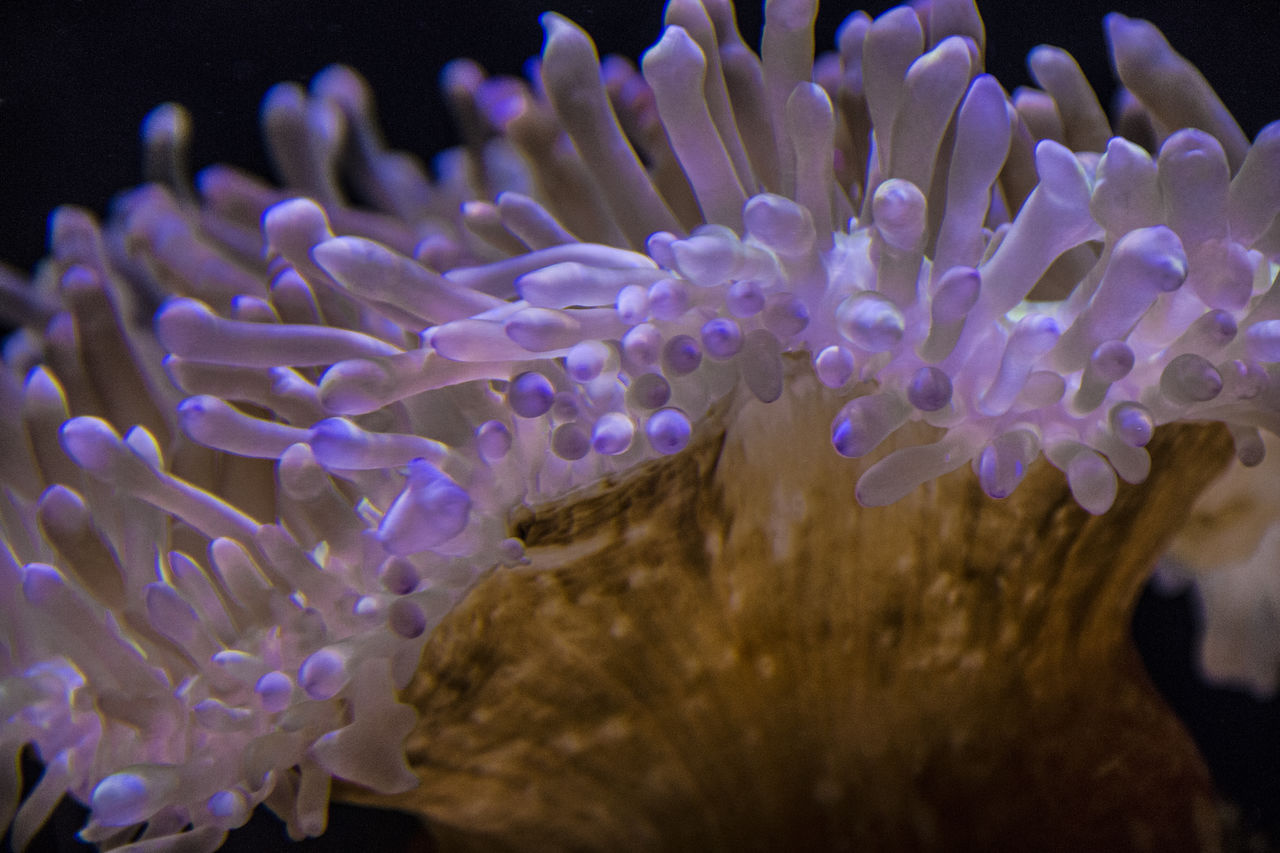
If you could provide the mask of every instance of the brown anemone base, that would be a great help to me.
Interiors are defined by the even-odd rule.
[[[1010,500],[989,500],[967,466],[887,508],[861,508],[854,499],[854,481],[868,462],[839,459],[825,439],[837,401],[802,374],[778,404],[739,404],[687,452],[516,520],[532,564],[494,573],[438,628],[407,697],[423,714],[408,751],[423,785],[402,797],[376,800],[424,815],[447,850],[976,850],[1213,850],[1219,845],[1211,782],[1194,744],[1148,682],[1127,636],[1131,608],[1156,554],[1185,518],[1195,493],[1222,467],[1230,451],[1224,429],[1191,426],[1161,429],[1153,444],[1153,475],[1141,486],[1122,486],[1113,510],[1098,519],[1077,508],[1060,473],[1039,462]],[[919,431],[896,438],[900,445],[928,439]]]

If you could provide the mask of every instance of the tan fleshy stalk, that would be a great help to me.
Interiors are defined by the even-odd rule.
[[[990,501],[967,471],[946,476],[888,508],[861,508],[852,496],[860,461],[838,460],[799,437],[828,423],[839,401],[809,378],[795,377],[785,406],[747,401],[702,433],[689,452],[529,513],[515,525],[528,546],[529,566],[496,571],[440,624],[406,698],[422,715],[407,750],[423,785],[388,802],[425,816],[447,849],[682,850],[1214,850],[1218,843],[1210,780],[1195,747],[1148,681],[1127,635],[1129,616],[1154,554],[1183,522],[1192,495],[1231,455],[1225,430],[1201,426],[1164,427],[1153,442],[1153,474],[1144,484],[1124,487],[1106,517],[1092,517],[1076,505],[1060,475],[1041,461],[1007,502]]]

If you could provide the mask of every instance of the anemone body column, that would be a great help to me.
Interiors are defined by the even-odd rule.
[[[967,471],[953,472],[888,507],[862,508],[853,497],[858,472],[876,459],[832,461],[826,448],[799,446],[787,438],[829,422],[840,401],[792,363],[784,404],[730,403],[681,455],[657,460],[625,479],[528,512],[516,522],[531,563],[495,573],[440,625],[406,698],[424,713],[408,753],[424,785],[392,802],[427,816],[446,849],[526,849],[530,837],[551,849],[720,850],[1212,850],[1219,844],[1211,782],[1192,742],[1148,682],[1126,633],[1130,613],[1153,554],[1183,520],[1190,495],[1231,453],[1221,427],[1177,426],[1162,428],[1150,448],[1158,460],[1175,453],[1187,467],[1160,466],[1141,486],[1122,486],[1109,514],[1094,517],[1076,505],[1060,475],[1041,460],[1008,501],[991,501]],[[919,442],[908,428],[889,444]]]

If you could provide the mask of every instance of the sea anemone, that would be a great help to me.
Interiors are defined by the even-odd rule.
[[[1260,699],[1274,698],[1280,678],[1280,576],[1275,567],[1280,564],[1280,451],[1273,433],[1263,434],[1266,455],[1260,464],[1250,467],[1236,466],[1213,483],[1198,499],[1186,527],[1178,534],[1159,566],[1158,582],[1178,588],[1192,582],[1204,616],[1197,663],[1208,680],[1250,691]]]
[[[813,60],[814,0],[769,0],[759,56],[741,40],[729,0],[670,0],[663,35],[639,62],[604,60],[577,24],[548,12],[544,52],[527,79],[489,75],[467,60],[448,66],[443,85],[466,143],[437,161],[438,178],[383,143],[366,83],[345,66],[270,91],[262,110],[268,145],[285,190],[224,166],[188,179],[189,116],[171,103],[152,112],[144,128],[149,184],[120,198],[105,225],[82,209],[59,209],[50,223],[50,255],[28,283],[5,282],[0,304],[22,327],[6,344],[0,383],[0,609],[0,818],[21,848],[66,792],[91,809],[83,839],[117,850],[211,850],[265,804],[299,837],[323,833],[330,793],[414,810],[458,847],[562,849],[1213,849],[1218,831],[1210,780],[1192,743],[1145,681],[1126,638],[1133,598],[1201,487],[1234,455],[1251,466],[1280,424],[1280,224],[1280,125],[1249,142],[1200,74],[1147,22],[1112,14],[1105,25],[1122,91],[1114,126],[1069,53],[1041,46],[1029,58],[1039,88],[1010,95],[984,70],[984,26],[970,0],[942,0],[846,19],[833,52]],[[30,747],[45,771],[20,804],[19,756]]]

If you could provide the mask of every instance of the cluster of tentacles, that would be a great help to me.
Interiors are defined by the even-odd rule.
[[[434,626],[480,574],[522,560],[511,511],[682,450],[720,403],[738,394],[778,400],[788,359],[809,359],[820,383],[848,395],[827,436],[795,436],[857,458],[913,420],[937,427],[937,441],[891,452],[862,475],[859,500],[884,505],[967,463],[991,498],[1006,498],[1041,454],[1061,470],[1085,510],[1105,513],[1121,481],[1142,482],[1151,464],[1144,447],[1158,425],[1181,420],[1225,421],[1246,464],[1261,460],[1260,430],[1280,428],[1280,291],[1271,286],[1280,249],[1280,128],[1268,126],[1251,146],[1200,76],[1148,23],[1112,15],[1106,29],[1126,96],[1114,130],[1070,55],[1042,46],[1029,60],[1039,88],[1010,95],[983,70],[984,30],[972,2],[950,0],[846,20],[835,51],[813,60],[813,2],[771,1],[759,56],[740,39],[728,0],[671,0],[665,32],[640,65],[598,56],[584,31],[551,13],[536,79],[491,78],[465,60],[449,67],[444,83],[468,142],[439,158],[435,180],[412,158],[384,147],[364,83],[345,67],[270,92],[263,110],[267,141],[285,189],[220,166],[186,179],[187,118],[177,106],[159,107],[144,128],[150,183],[122,198],[104,225],[77,208],[54,214],[50,256],[29,282],[4,281],[0,307],[23,326],[6,344],[0,382],[0,720],[0,817],[21,847],[67,791],[93,809],[83,838],[110,847],[212,849],[263,802],[301,836],[323,831],[331,776],[390,793],[416,784],[400,749],[416,715],[397,700]],[[46,770],[18,809],[17,755],[31,744]]]

